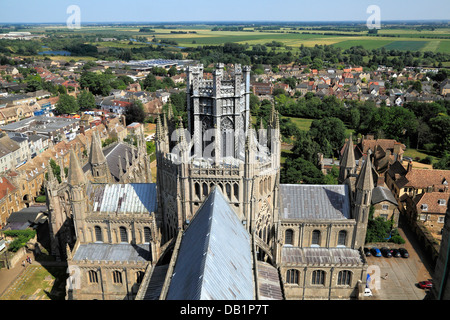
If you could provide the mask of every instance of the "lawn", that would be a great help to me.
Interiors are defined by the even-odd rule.
[[[282,117],[285,118],[290,118],[292,122],[296,125],[299,130],[303,131],[307,131],[310,129],[311,123],[315,120],[311,119],[302,118],[286,117]]]
[[[46,268],[36,265],[28,265],[21,275],[19,276],[11,286],[0,298],[0,300],[64,300],[65,294],[65,281],[67,277],[66,271],[67,267],[50,267]]]
[[[429,154],[425,153],[427,151],[422,150],[418,150],[413,148],[409,148],[404,152],[403,156],[410,157],[414,160],[417,158],[421,159],[425,159],[427,156],[431,156],[433,158],[432,163],[439,161],[439,159]]]

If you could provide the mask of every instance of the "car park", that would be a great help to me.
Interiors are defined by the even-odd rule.
[[[399,251],[402,257],[404,258],[408,258],[409,256],[409,255],[408,251],[404,248],[399,248]]]
[[[376,247],[372,247],[371,250],[372,255],[376,257],[381,257],[381,253],[380,249],[379,249]]]
[[[392,249],[391,252],[392,256],[397,258],[402,256],[401,255],[401,254],[399,250],[397,249]]]
[[[364,248],[364,252],[365,256],[371,256],[372,254],[371,255],[371,250],[368,248]]]
[[[384,257],[388,258],[392,257],[392,255],[390,249],[389,249],[385,247],[384,247],[380,249],[381,252]]]

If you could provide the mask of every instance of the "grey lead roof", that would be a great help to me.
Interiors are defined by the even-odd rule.
[[[396,205],[398,204],[394,197],[392,193],[388,188],[379,186],[375,187],[372,191],[372,201],[371,199],[372,204],[376,204],[383,201],[387,201],[392,203]]]
[[[295,247],[288,247],[286,246],[282,248],[282,263],[291,264],[306,264],[310,266],[327,264],[342,265],[359,265],[363,263],[361,256],[358,250],[347,248],[323,248],[309,247],[305,248]]]
[[[151,255],[149,249],[149,245],[121,243],[122,244],[96,243],[90,243],[86,244],[80,244],[73,257],[74,262],[86,259],[93,261],[132,261],[143,262],[151,260]]]
[[[250,236],[243,225],[218,188],[215,188],[210,194],[190,223],[182,238],[179,251],[167,296],[167,300],[253,300],[254,296],[251,245]]]
[[[133,183],[131,184],[91,184],[88,188],[87,193],[92,212],[111,213],[120,213],[124,214],[133,213],[149,213],[156,212],[157,208],[157,204],[156,183]]]
[[[108,146],[103,149],[103,153],[106,158],[111,175],[114,177],[115,181],[120,181],[120,173],[119,160],[122,164],[122,172],[126,173],[127,166],[126,161],[126,153],[128,153],[129,165],[132,165],[135,160],[135,156],[136,152],[133,148],[128,145],[119,142]],[[83,170],[85,173],[91,170],[91,165],[89,162],[84,165]]]
[[[330,220],[350,219],[350,202],[349,191],[347,185],[316,185],[294,184],[280,184],[280,212],[283,219],[315,220],[319,219]]]

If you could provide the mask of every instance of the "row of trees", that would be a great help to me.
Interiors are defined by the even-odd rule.
[[[450,150],[450,102],[445,100],[432,103],[423,103],[415,102],[407,103],[403,106],[396,106],[388,107],[384,106],[378,107],[371,101],[352,101],[340,100],[333,96],[328,96],[321,99],[309,93],[302,97],[295,100],[282,95],[276,96],[278,110],[284,116],[314,119],[322,119],[331,117],[339,119],[347,126],[355,130],[356,134],[365,135],[372,132],[378,138],[394,139],[405,143],[408,147],[421,148],[431,151],[435,150],[437,156],[443,156],[445,150]]]

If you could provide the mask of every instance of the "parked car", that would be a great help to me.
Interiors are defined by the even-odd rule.
[[[373,296],[371,289],[366,287],[364,292],[364,296]]]
[[[424,289],[431,289],[432,287],[433,286],[431,281],[422,281],[418,283],[419,288]]]
[[[399,251],[402,257],[404,258],[408,258],[409,256],[409,255],[408,251],[404,248],[399,248]]]
[[[364,248],[364,252],[365,256],[371,256],[372,254],[371,255],[371,250],[368,248]]]
[[[393,249],[392,248],[391,253],[393,257],[397,257],[397,258],[402,256],[399,250],[397,249]]]
[[[381,257],[381,253],[380,249],[379,249],[376,247],[372,247],[371,250],[372,255],[377,257]]]
[[[380,249],[381,252],[384,257],[388,258],[392,257],[392,255],[390,251],[391,250],[385,247],[384,247]]]

